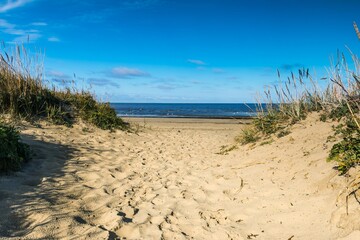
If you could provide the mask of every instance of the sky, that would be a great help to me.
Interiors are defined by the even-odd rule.
[[[285,76],[300,68],[308,68],[313,75],[319,78],[324,76],[332,58],[336,57],[337,50],[347,53],[349,47],[355,54],[360,52],[360,43],[353,28],[353,21],[360,23],[360,0],[196,0],[119,0],[115,1],[103,0],[0,0],[0,39],[9,48],[15,44],[24,44],[27,49],[40,49],[44,54],[44,77],[52,84],[59,86],[69,86],[73,81],[79,86],[89,88],[101,100],[114,102],[193,103],[233,103],[254,102],[257,93],[278,81],[277,69]]]

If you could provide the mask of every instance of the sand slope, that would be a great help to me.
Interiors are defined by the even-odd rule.
[[[86,129],[81,125],[69,129],[61,126],[26,127],[22,131],[23,137],[35,150],[36,155],[31,163],[26,166],[22,172],[0,178],[0,236],[7,238],[48,239],[52,238],[81,239],[206,239],[360,239],[360,206],[353,194],[349,198],[347,215],[345,200],[347,195],[358,187],[358,171],[352,170],[350,178],[340,177],[332,168],[335,164],[324,161],[332,144],[325,141],[331,133],[331,123],[320,123],[314,115],[305,122],[294,126],[291,134],[264,146],[240,146],[232,151],[220,153],[223,146],[230,147],[235,143],[234,138],[243,126],[236,120],[226,121],[214,120],[206,123],[198,120],[145,120],[133,120],[140,130],[137,134]]]

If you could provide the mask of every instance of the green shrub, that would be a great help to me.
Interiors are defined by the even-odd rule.
[[[111,107],[109,103],[97,103],[94,109],[88,110],[88,112],[85,112],[83,116],[85,120],[104,130],[109,129],[124,129],[128,128],[128,124],[124,122],[121,118],[118,117],[114,109],[112,108]]]
[[[320,121],[325,122],[327,121],[328,115],[327,113],[321,113],[320,116]]]
[[[47,118],[53,123],[59,125],[64,125],[70,127],[71,127],[73,121],[71,116],[70,113],[64,110],[63,110],[61,106],[57,107],[58,106],[51,106],[47,108]]]
[[[14,127],[10,126],[0,123],[0,172],[14,171],[19,170],[22,164],[30,159],[30,150],[28,145],[20,142],[20,137],[18,131],[16,131]]]
[[[346,136],[338,143],[333,146],[330,152],[330,154],[328,158],[329,161],[336,161],[338,164],[337,168],[340,172],[341,174],[345,174],[350,168],[360,164],[360,132],[356,130],[356,133],[351,135]]]
[[[337,168],[341,174],[345,174],[350,168],[360,164],[360,130],[352,119],[347,119],[344,124],[339,124],[335,129],[335,135],[341,135],[342,140],[338,143],[334,145],[330,151],[329,158],[328,156],[328,161],[336,161],[338,164]]]
[[[329,118],[331,118],[333,120],[338,120],[338,121],[345,117],[349,118],[350,116],[351,118],[351,113],[349,109],[349,106],[355,111],[355,114],[358,110],[358,109],[355,105],[350,103],[348,106],[347,102],[344,100],[343,100],[334,108],[330,111]]]

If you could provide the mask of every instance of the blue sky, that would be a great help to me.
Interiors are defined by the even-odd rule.
[[[356,36],[352,24],[354,20],[360,23],[360,1],[356,0],[206,0],[120,0],[116,1],[102,0],[90,0],[86,1],[72,0],[53,1],[47,0],[0,0],[0,39],[10,46],[15,43],[25,43],[28,48],[44,49],[45,53],[45,77],[55,84],[61,84],[61,80],[68,81],[75,80],[79,86],[90,83],[97,96],[103,100],[118,102],[253,102],[256,92],[262,92],[264,87],[277,81],[277,68],[284,75],[301,67],[310,68],[311,72],[316,72],[319,78],[325,74],[325,68],[329,66],[331,57],[336,55],[337,50],[347,52],[345,45],[358,54],[360,50],[360,43]]]

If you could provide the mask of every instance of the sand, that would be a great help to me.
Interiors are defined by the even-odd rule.
[[[42,123],[37,127],[26,125],[21,128],[22,138],[34,148],[35,158],[21,171],[9,176],[0,176],[0,236],[8,239],[190,239],[360,239],[360,206],[355,197],[357,192],[349,196],[346,205],[346,196],[359,187],[359,169],[353,169],[348,177],[338,176],[333,164],[325,161],[333,142],[327,142],[327,137],[332,134],[331,124],[318,121],[318,116],[312,115],[304,122],[294,125],[290,134],[271,143],[241,146],[233,140],[247,124],[245,120],[139,119],[129,119],[137,133],[103,131],[80,124],[70,128]]]

